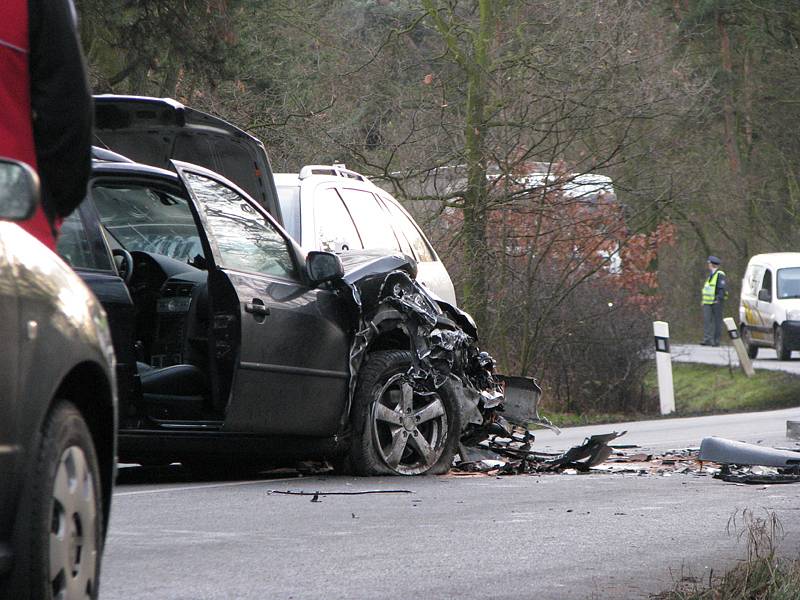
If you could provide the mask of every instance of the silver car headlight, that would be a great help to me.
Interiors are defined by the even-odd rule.
[[[787,320],[794,321],[800,321],[800,310],[788,310],[787,313]]]

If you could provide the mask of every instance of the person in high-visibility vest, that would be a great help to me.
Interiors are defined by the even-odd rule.
[[[701,345],[719,347],[721,338],[724,300],[728,297],[726,274],[720,268],[721,261],[717,256],[708,256],[707,265],[710,274],[705,281],[702,290],[702,303],[704,323],[704,336]]]

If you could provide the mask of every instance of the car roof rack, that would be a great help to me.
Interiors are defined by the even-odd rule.
[[[298,176],[301,180],[314,175],[325,175],[334,176],[352,179],[360,181],[369,181],[366,177],[354,171],[347,169],[343,163],[335,163],[331,165],[307,165],[302,168]]]

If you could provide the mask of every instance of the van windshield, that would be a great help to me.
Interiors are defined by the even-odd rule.
[[[779,269],[777,273],[777,297],[781,299],[788,298],[800,298],[800,267],[787,268]]]

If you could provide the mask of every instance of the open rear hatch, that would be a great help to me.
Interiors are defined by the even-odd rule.
[[[173,99],[112,95],[96,95],[95,100],[95,143],[138,162],[166,169],[171,169],[170,159],[193,163],[213,170],[237,184],[263,206],[282,224],[281,216],[268,155],[261,141],[221,118],[187,107]]]

